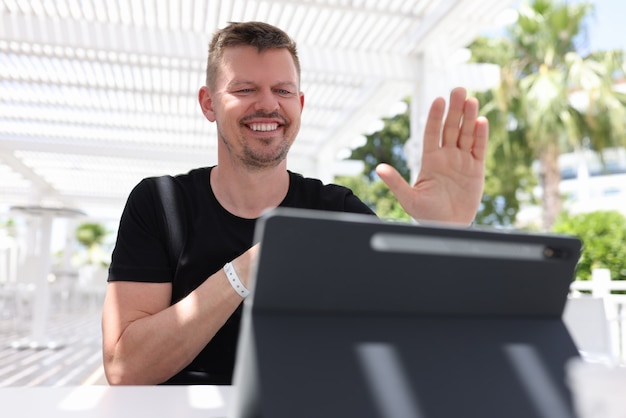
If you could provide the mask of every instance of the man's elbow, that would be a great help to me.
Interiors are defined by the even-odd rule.
[[[134,385],[147,385],[156,384],[147,381],[144,374],[133,372],[131,368],[119,361],[116,361],[112,359],[106,360],[103,363],[105,377],[109,385],[116,386],[127,385],[125,386]]]
[[[104,373],[107,381],[109,385],[115,386],[124,385],[134,385],[141,384],[136,382],[129,373],[125,373],[123,367],[118,366],[105,362],[104,365]]]

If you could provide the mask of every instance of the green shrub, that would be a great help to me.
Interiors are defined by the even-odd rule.
[[[583,251],[577,267],[577,278],[581,280],[590,280],[592,269],[597,268],[609,268],[612,280],[626,280],[626,217],[617,211],[598,211],[574,215],[562,214],[553,227],[553,232],[568,234],[576,236],[583,242]]]

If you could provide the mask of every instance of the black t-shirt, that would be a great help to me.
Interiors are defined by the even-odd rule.
[[[121,218],[117,239],[109,271],[109,281],[172,282],[172,304],[185,297],[213,274],[252,246],[256,219],[246,219],[235,216],[224,209],[216,199],[210,186],[210,167],[193,170],[186,174],[173,177],[144,179],[131,192]],[[240,306],[202,351],[180,374],[170,379],[170,383],[191,383],[188,372],[200,372],[200,383],[215,384],[229,384],[232,379],[242,306]],[[349,189],[336,185],[325,185],[320,181],[289,172],[290,182],[288,192],[280,206],[321,210],[373,214],[372,210],[355,196]],[[164,205],[170,205],[169,213],[176,213],[175,219],[166,220]],[[180,248],[172,248],[172,240],[181,242]]]

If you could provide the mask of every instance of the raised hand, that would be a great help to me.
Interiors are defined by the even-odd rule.
[[[483,193],[486,149],[488,140],[488,122],[486,118],[478,116],[479,102],[474,98],[467,98],[465,88],[456,88],[451,92],[449,109],[444,121],[446,102],[441,97],[434,100],[431,106],[425,128],[421,169],[414,185],[410,186],[394,168],[386,164],[380,164],[377,168],[377,173],[394,194],[405,211],[416,220],[437,221],[469,225],[475,217]]]

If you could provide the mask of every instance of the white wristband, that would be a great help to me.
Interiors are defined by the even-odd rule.
[[[240,280],[231,262],[229,262],[224,265],[223,269],[230,284],[233,288],[242,298],[246,298],[250,292],[243,284]]]

